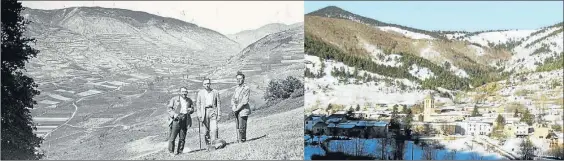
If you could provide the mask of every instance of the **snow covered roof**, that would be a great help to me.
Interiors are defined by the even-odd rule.
[[[372,126],[388,126],[388,122],[382,121],[369,121],[365,124]]]
[[[334,123],[338,122],[342,120],[342,118],[330,118],[326,120],[328,121],[326,122],[332,122]]]
[[[356,126],[366,126],[367,125],[367,121],[358,121],[356,124]]]
[[[339,128],[354,128],[356,124],[345,123],[341,123],[336,126]]]

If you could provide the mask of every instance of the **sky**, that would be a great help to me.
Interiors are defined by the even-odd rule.
[[[306,1],[304,4],[305,14],[331,5],[336,6],[348,11],[362,16],[372,18],[384,22],[402,25],[427,30],[454,30],[475,31],[505,29],[535,29],[555,24],[563,21],[563,1],[543,1],[539,2],[529,1],[497,1],[493,2],[481,1],[420,1],[398,1],[394,2],[384,1],[357,1],[353,2],[333,1]]]
[[[193,23],[199,26],[214,30],[223,34],[233,34],[245,30],[256,29],[267,24],[274,23],[292,24],[299,22],[303,22],[304,8],[304,2],[298,1],[273,1],[269,2],[251,1],[213,1],[209,2],[201,1],[163,1],[159,2],[151,1],[59,1],[22,1],[22,6],[37,9],[58,9],[70,7],[85,6],[95,6],[109,8],[119,8],[146,12],[165,17],[169,17],[178,19]]]

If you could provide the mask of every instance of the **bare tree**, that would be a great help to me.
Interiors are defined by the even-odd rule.
[[[520,147],[520,151],[521,157],[520,159],[525,160],[533,160],[534,158],[535,147],[534,146],[532,142],[527,138],[521,143],[519,147]]]
[[[441,159],[446,160],[455,160],[456,158],[456,156],[457,150],[455,149],[449,152],[445,153],[444,157]]]
[[[393,150],[393,160],[403,160],[404,154],[406,149],[406,145],[404,140],[402,139],[397,139],[394,141]]]
[[[436,149],[434,149],[434,147],[430,145],[425,146],[421,147],[423,148],[422,159],[425,160],[435,160],[436,158]]]
[[[470,160],[479,160],[480,158],[479,154],[475,152],[472,152],[470,155]]]
[[[391,139],[389,137],[386,137],[378,139],[380,144],[380,146],[377,150],[381,151],[380,152],[379,158],[384,160],[388,159],[388,153],[389,143]]]

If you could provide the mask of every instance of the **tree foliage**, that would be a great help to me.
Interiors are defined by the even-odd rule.
[[[481,116],[481,115],[478,110],[478,107],[476,106],[475,105],[471,115],[472,117],[476,117]]]
[[[306,54],[316,56],[322,59],[329,59],[341,62],[348,66],[355,67],[355,70],[362,70],[393,78],[402,79],[404,78],[421,84],[423,89],[435,89],[441,87],[452,90],[464,90],[469,89],[469,85],[476,87],[480,86],[488,82],[497,81],[509,75],[509,73],[499,73],[492,68],[469,66],[460,66],[470,75],[470,79],[457,76],[449,70],[441,65],[437,65],[429,60],[407,53],[400,52],[395,54],[401,55],[400,61],[403,65],[399,67],[395,67],[379,64],[373,61],[371,57],[361,53],[364,50],[343,50],[336,46],[325,42],[321,39],[306,32],[304,45]],[[333,69],[331,74],[343,78],[356,78],[357,81],[362,80],[366,82],[375,81],[374,77],[358,75],[354,72],[350,73],[341,69]],[[429,79],[421,80],[415,77],[409,72],[412,65],[427,68],[433,72],[435,76]],[[472,63],[478,64],[470,58],[464,56],[456,56],[459,58]],[[402,88],[407,88],[401,84],[397,84]],[[308,78],[312,75],[308,73]],[[385,52],[391,52],[386,49]]]
[[[550,71],[558,69],[562,69],[564,66],[563,67],[564,57],[564,52],[561,52],[560,54],[553,57],[549,57],[544,60],[544,61],[541,65],[537,66],[536,71],[539,72]]]
[[[23,74],[22,70],[25,70],[25,63],[37,55],[40,52],[29,45],[36,40],[23,35],[29,22],[25,20],[20,14],[23,9],[20,2],[13,0],[2,0],[2,15],[1,19],[2,33],[2,55],[1,59],[2,63],[1,75],[2,85],[2,115],[1,122],[2,120],[1,143],[2,141],[1,156],[1,160],[33,160],[40,159],[44,156],[36,151],[39,147],[43,139],[38,137],[32,132],[36,128],[32,121],[30,111],[36,103],[32,98],[41,93],[36,89],[37,85],[33,79]]]
[[[285,79],[281,80],[277,79],[273,80],[270,81],[265,93],[264,98],[264,99],[268,101],[278,99],[286,99],[290,97],[291,96],[298,97],[302,95],[303,95],[304,86],[302,82],[298,79],[294,77],[290,76],[289,76]]]
[[[527,109],[525,109],[525,110],[522,114],[520,121],[523,122],[527,123],[529,126],[533,125],[534,121],[534,115],[530,113],[531,112]]]

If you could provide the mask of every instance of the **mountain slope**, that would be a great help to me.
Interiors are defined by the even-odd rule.
[[[458,94],[470,91],[478,91],[489,83],[522,78],[521,72],[541,72],[562,70],[562,23],[534,30],[492,30],[476,32],[454,31],[427,31],[383,22],[351,13],[334,6],[330,6],[310,13],[305,16],[306,88],[306,112],[321,113],[355,107],[370,107],[374,104],[416,104],[430,93],[436,93],[436,99],[451,106]],[[326,108],[329,104],[333,105],[331,111]]]
[[[429,37],[440,38],[444,38],[443,35],[437,32],[423,30],[410,27],[382,22],[377,20],[352,13],[335,6],[329,6],[306,14],[306,16],[315,16],[331,18],[343,19],[374,26],[392,27],[412,32],[424,34],[431,36]]]
[[[392,32],[382,30],[377,27],[349,20],[312,16],[306,16],[306,23],[305,27],[306,37],[321,43],[329,44],[346,55],[352,55],[360,59],[367,59],[371,63],[408,72],[413,65],[413,61],[419,66],[423,65],[427,68],[434,68],[433,72],[444,77],[438,77],[437,79],[447,78],[453,75],[463,79],[490,79],[481,77],[496,70],[494,69],[495,62],[502,62],[510,58],[508,51],[479,47],[466,42],[435,39],[414,39]],[[395,75],[396,78],[408,78],[411,76],[403,75],[399,76]],[[395,61],[398,61],[409,64],[396,63],[395,65],[388,64]],[[482,83],[478,80],[471,80],[476,84]],[[419,63],[423,61],[429,61],[426,65]],[[395,74],[400,74],[397,72],[391,72]],[[306,44],[306,51],[309,49]],[[461,86],[457,88],[465,88]]]
[[[504,64],[505,68],[505,71],[526,72],[535,71],[537,67],[541,66],[546,63],[547,60],[560,58],[563,50],[563,22],[557,24],[533,30],[514,30],[490,31],[467,33],[456,32],[447,34],[447,37],[458,40],[466,41],[486,47],[491,48],[500,48],[508,50],[512,53],[511,59]]]
[[[55,68],[60,68],[47,61],[56,62],[84,68],[89,71],[102,71],[107,70],[115,72],[138,71],[142,69],[159,70],[172,68],[176,70],[190,65],[209,65],[208,61],[223,62],[239,50],[238,44],[217,32],[182,21],[141,12],[122,9],[117,9],[94,7],[75,7],[55,10],[47,10],[25,9],[22,14],[27,18],[32,21],[26,34],[37,38],[37,48],[42,51],[42,55],[32,62],[30,66],[49,66]]]
[[[273,24],[268,24],[256,29],[252,30],[247,30],[239,32],[235,34],[234,34],[227,35],[229,38],[239,43],[241,48],[244,48],[262,38],[270,34],[280,32],[289,29],[294,28],[301,25],[299,23],[295,24],[289,25],[278,23],[271,23]]]
[[[255,96],[262,96],[264,93],[268,84],[271,79],[284,79],[288,76],[293,76],[303,81],[303,74],[304,68],[303,63],[304,55],[303,51],[304,47],[303,25],[279,32],[268,35],[248,46],[237,55],[231,58],[227,64],[216,70],[213,75],[215,77],[226,77],[226,79],[234,79],[234,76],[237,71],[241,71],[247,76],[246,81],[250,86],[252,91],[256,92]],[[261,98],[257,97],[252,100],[257,103],[256,107],[257,107],[266,102]]]

